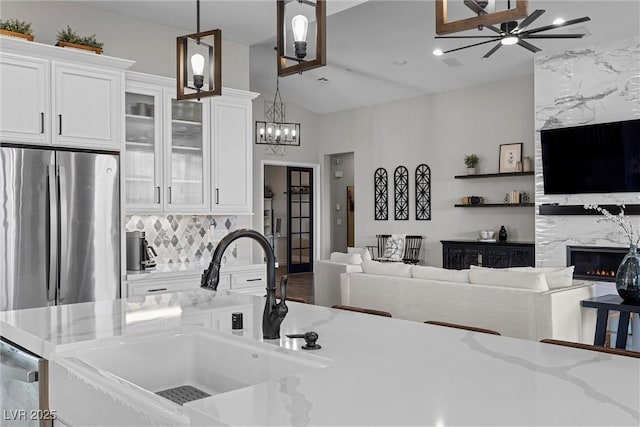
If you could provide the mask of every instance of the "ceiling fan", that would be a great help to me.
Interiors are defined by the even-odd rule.
[[[504,45],[512,45],[517,44],[534,53],[542,50],[524,39],[560,39],[581,38],[586,34],[537,34],[545,31],[576,24],[583,22],[590,21],[590,17],[584,17],[576,19],[554,23],[554,24],[527,30],[525,29],[543,14],[546,10],[538,9],[533,12],[526,17],[519,23],[516,21],[510,21],[500,24],[500,28],[492,25],[482,25],[478,26],[479,31],[486,27],[498,35],[488,36],[436,36],[435,38],[469,39],[476,38],[488,38],[488,40],[457,48],[441,52],[440,54],[444,54],[489,43],[498,42],[494,47],[482,57],[487,58],[494,54],[498,49]],[[480,16],[486,14],[485,8],[488,3],[486,0],[464,0],[464,4]]]

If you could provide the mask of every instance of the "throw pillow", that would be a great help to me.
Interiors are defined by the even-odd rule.
[[[361,255],[362,256],[362,260],[365,261],[372,260],[372,258],[368,248],[352,247],[348,247],[347,249],[347,253],[356,253]]]
[[[349,264],[357,264],[355,265],[362,264],[363,260],[361,255],[356,253],[348,254],[350,253],[333,252],[330,256],[330,260],[336,262],[344,263]]]
[[[411,266],[407,264],[401,263],[392,263],[372,261],[363,261],[361,265],[362,267],[363,273],[370,274],[388,276],[393,276],[411,278]]]
[[[500,286],[523,289],[527,289],[541,292],[549,290],[544,274],[540,273],[523,272],[519,271],[509,271],[506,269],[472,268],[469,273],[469,279],[471,284],[477,284],[495,286]]]
[[[413,278],[422,279],[443,281],[463,283],[469,283],[469,270],[453,270],[428,266],[411,266],[411,273]]]
[[[540,273],[544,274],[548,286],[550,290],[565,288],[573,285],[573,275],[575,266],[571,266],[567,267],[513,267],[508,269],[511,271],[519,271],[531,273]]]
[[[385,246],[382,258],[386,260],[393,261],[402,261],[404,252],[405,234],[392,234],[387,240]]]

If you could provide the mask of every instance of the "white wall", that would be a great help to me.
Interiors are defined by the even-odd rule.
[[[504,224],[509,232],[509,240],[534,241],[534,213],[532,207],[501,208],[453,208],[463,195],[483,195],[488,203],[501,203],[507,190],[516,189],[532,194],[534,186],[531,177],[519,177],[511,181],[500,178],[469,180],[455,180],[454,175],[465,174],[464,155],[474,151],[480,158],[479,173],[498,172],[499,144],[524,142],[523,155],[533,157],[533,77],[528,76],[510,80],[324,115],[320,118],[321,142],[319,155],[353,151],[355,159],[356,217],[356,246],[374,244],[376,233],[398,233],[419,234],[425,236],[423,259],[426,264],[440,266],[442,262],[441,239],[475,239],[479,229],[497,229]],[[415,221],[415,168],[421,163],[429,164],[431,170],[432,221]],[[406,166],[410,173],[410,221],[397,221],[393,220],[393,170],[400,165]],[[373,173],[379,167],[385,167],[390,176],[389,221],[374,221]]]
[[[168,77],[175,77],[176,69],[175,54],[177,36],[195,32],[193,28],[184,29],[167,26],[104,10],[88,5],[91,2],[55,1],[2,1],[1,8],[2,19],[18,19],[31,22],[36,42],[55,45],[57,33],[68,25],[82,36],[96,34],[98,40],[104,43],[103,54],[137,61],[130,70]],[[223,86],[233,88],[249,90],[249,47],[232,41],[223,40]]]
[[[347,248],[348,238],[347,215],[348,211],[347,192],[347,186],[354,186],[354,157],[353,153],[344,153],[330,156],[331,165],[329,170],[330,188],[330,204],[329,209],[331,213],[330,217],[331,231],[331,252],[346,252]],[[334,175],[337,171],[342,172],[343,176],[338,178]],[[356,189],[354,187],[354,200],[357,195]],[[337,204],[340,204],[340,210],[337,210]]]

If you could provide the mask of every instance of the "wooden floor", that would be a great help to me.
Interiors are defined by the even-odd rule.
[[[303,298],[308,304],[314,304],[313,279],[314,276],[312,272],[310,273],[300,273],[288,274],[287,289],[287,297]],[[278,299],[280,296],[280,278],[286,274],[286,267],[279,267],[276,272],[276,286]]]

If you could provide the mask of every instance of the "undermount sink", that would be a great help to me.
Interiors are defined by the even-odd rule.
[[[87,418],[78,418],[74,422],[85,423],[98,418],[95,411],[101,412],[104,422],[108,416],[114,422],[136,424],[139,419],[176,425],[188,424],[180,407],[161,397],[156,393],[175,388],[188,388],[211,395],[224,393],[272,380],[328,366],[327,359],[225,333],[200,328],[192,330],[184,330],[118,340],[112,340],[103,344],[55,355],[51,364],[51,383],[56,389],[65,391],[57,396],[61,405],[66,401],[78,403],[78,399],[96,392],[100,402],[100,408],[86,408]],[[77,414],[78,405],[74,405]]]

